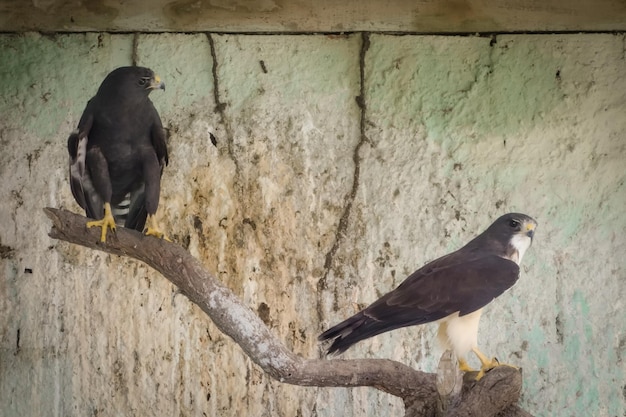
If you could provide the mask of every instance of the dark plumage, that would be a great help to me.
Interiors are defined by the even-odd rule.
[[[148,220],[147,234],[165,237],[158,229],[154,217],[159,203],[161,174],[168,161],[165,133],[159,116],[148,95],[154,89],[165,89],[164,85],[151,69],[140,67],[120,67],[109,73],[92,99],[88,101],[77,128],[68,138],[68,149],[70,157],[70,181],[72,192],[77,202],[85,211],[87,216],[99,220],[88,223],[88,227],[102,227],[101,240],[105,242],[107,228],[115,229],[115,222],[125,227],[143,231]]]
[[[526,249],[530,246],[536,225],[533,219],[523,214],[511,213],[498,218],[490,227],[459,250],[430,262],[410,275],[395,289],[388,293],[360,312],[319,335],[319,340],[333,340],[328,353],[343,352],[356,343],[367,338],[402,327],[440,321],[444,338],[448,339],[457,354],[461,367],[466,366],[464,356],[467,351],[475,348],[480,309],[515,284],[519,275],[519,263]],[[475,319],[465,319],[473,312],[478,312]]]

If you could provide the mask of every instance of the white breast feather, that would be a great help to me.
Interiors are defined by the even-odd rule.
[[[530,246],[532,242],[531,238],[524,234],[515,234],[511,239],[510,244],[517,250],[518,254],[517,259],[513,259],[519,266],[526,251]]]
[[[469,314],[459,317],[458,312],[451,315],[439,321],[440,325],[440,333],[437,335],[444,348],[449,348],[453,350],[458,358],[465,358],[466,354],[473,348],[477,347],[477,341],[479,321],[482,313],[482,308]]]

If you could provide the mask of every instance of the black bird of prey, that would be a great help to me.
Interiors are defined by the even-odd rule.
[[[474,371],[467,363],[466,354],[473,351],[482,364],[477,380],[481,378],[485,372],[499,364],[495,358],[491,359],[479,351],[477,345],[478,324],[483,307],[514,285],[519,276],[519,266],[525,252],[531,245],[537,223],[529,216],[517,213],[509,213],[500,217],[482,233],[458,250],[428,263],[410,275],[395,289],[385,295],[363,310],[321,334],[319,340],[334,340],[327,353],[342,353],[357,342],[382,333],[403,327],[434,322],[439,323],[438,338],[444,347],[455,352],[461,372]]]
[[[148,95],[154,89],[165,89],[165,85],[151,69],[140,67],[120,67],[109,73],[100,86],[95,96],[88,102],[79,122],[78,127],[68,138],[68,149],[70,157],[70,184],[73,195],[88,217],[99,220],[87,222],[87,227],[101,227],[101,241],[105,242],[108,228],[114,230],[117,223],[142,232],[147,222],[146,234],[166,238],[157,225],[154,217],[159,203],[161,174],[168,161],[165,133],[159,116]]]

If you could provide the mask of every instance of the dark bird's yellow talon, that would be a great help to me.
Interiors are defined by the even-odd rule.
[[[145,235],[157,237],[157,238],[167,240],[165,241],[172,242],[163,232],[161,232],[153,215],[148,215],[147,220],[147,226],[144,232]]]
[[[90,221],[85,225],[89,228],[96,227],[101,227],[101,237],[100,242],[106,242],[107,229],[109,228],[114,232],[116,228],[116,224],[113,216],[111,210],[110,204],[105,203],[104,208],[104,217],[100,220]]]

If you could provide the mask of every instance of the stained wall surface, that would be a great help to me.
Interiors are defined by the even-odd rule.
[[[88,2],[53,0],[25,2],[10,0],[0,0],[0,31],[15,32],[33,31],[54,32],[204,32],[238,33],[283,32],[339,32],[372,31],[426,33],[526,32],[549,31],[617,31],[626,29],[626,4],[618,0],[570,0],[566,2],[554,0],[512,2],[508,0],[457,0],[449,1],[417,0],[352,0],[339,2],[334,0],[299,0],[295,1],[271,0],[153,0],[149,2],[128,2],[116,0],[92,0]]]
[[[519,210],[540,222],[535,241],[523,260],[520,282],[484,310],[478,341],[485,352],[524,368],[523,408],[538,416],[623,416],[626,405],[626,217],[626,69],[624,36],[607,34],[462,36],[318,35],[116,34],[98,33],[49,36],[0,34],[0,401],[4,416],[168,415],[175,416],[326,416],[403,415],[400,400],[371,389],[319,389],[288,386],[269,379],[168,281],[141,263],[52,240],[46,235],[50,226],[41,209],[49,205],[79,212],[68,185],[67,135],[74,129],[86,103],[110,69],[133,62],[153,68],[166,81],[167,89],[151,96],[169,132],[170,164],[164,173],[158,218],[172,239],[187,248],[264,319],[287,346],[306,358],[322,356],[316,335],[393,288],[420,265],[464,244],[503,213]],[[399,330],[361,343],[346,353],[345,358],[371,357],[390,358],[433,373],[442,351],[434,341],[435,325]]]

